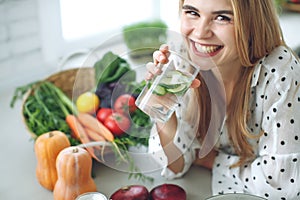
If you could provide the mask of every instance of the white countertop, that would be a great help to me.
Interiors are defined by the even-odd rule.
[[[53,196],[51,192],[40,186],[35,176],[36,160],[33,147],[34,145],[22,121],[21,114],[21,107],[22,103],[19,101],[12,110],[9,106],[9,104],[13,94],[14,88],[9,88],[6,90],[1,92],[0,103],[1,107],[0,111],[1,131],[1,138],[0,143],[1,147],[0,154],[1,161],[0,168],[0,175],[1,179],[0,188],[0,199],[15,200],[52,200]],[[192,167],[190,171],[183,178],[172,181],[168,181],[161,177],[159,171],[150,174],[148,175],[156,178],[153,184],[140,182],[134,179],[128,179],[128,173],[117,171],[97,162],[93,166],[94,179],[97,185],[98,191],[103,193],[109,197],[114,191],[123,186],[131,184],[145,184],[149,190],[155,186],[164,183],[174,183],[182,186],[186,191],[188,196],[188,200],[201,200],[211,196],[211,174],[208,170],[198,167]]]

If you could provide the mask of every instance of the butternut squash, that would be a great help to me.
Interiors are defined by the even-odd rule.
[[[96,192],[97,190],[96,185],[94,181],[91,176],[92,164],[92,159],[90,155],[84,148],[72,146],[64,149],[59,154],[56,161],[56,166],[58,174],[58,179],[55,185],[53,192],[54,200],[73,200],[81,194],[88,192]]]
[[[52,132],[45,133],[39,136],[36,140],[34,145],[35,153],[37,159],[36,176],[38,181],[41,185],[47,189],[52,191],[57,180],[56,159],[60,151],[65,148],[70,146],[70,143],[67,136],[62,132],[60,131],[50,131]]]

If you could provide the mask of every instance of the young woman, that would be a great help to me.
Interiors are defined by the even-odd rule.
[[[163,124],[158,123],[153,127],[150,139],[149,151],[163,167],[162,175],[168,178],[175,178],[184,175],[192,164],[202,166],[212,170],[212,186],[213,194],[238,193],[248,193],[258,195],[267,199],[300,199],[300,77],[300,67],[299,60],[284,42],[279,24],[275,6],[272,0],[180,0],[181,20],[181,32],[185,39],[185,47],[191,60],[199,66],[202,70],[197,79],[193,82],[191,90],[185,96],[184,102],[167,123]],[[154,53],[154,62],[147,65],[148,72],[146,78],[151,79],[160,71],[155,67],[157,63],[163,63],[167,61],[169,47],[164,45],[160,50]]]

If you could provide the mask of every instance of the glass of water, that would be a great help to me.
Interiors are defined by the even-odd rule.
[[[170,55],[168,58],[168,63],[164,64],[159,64],[158,68],[159,66],[162,70],[162,73],[154,78],[153,80],[149,81],[140,94],[137,98],[136,103],[137,107],[145,113],[150,116],[153,121],[157,121],[164,122],[168,121],[175,109],[180,105],[182,97],[190,87],[191,84],[199,72],[200,68],[198,67],[186,58],[175,52],[170,51]]]

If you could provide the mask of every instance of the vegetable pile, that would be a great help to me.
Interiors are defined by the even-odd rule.
[[[26,94],[30,93],[25,100],[23,106],[23,115],[28,129],[37,137],[47,132],[57,130],[65,133],[68,137],[72,146],[82,143],[80,137],[76,137],[70,125],[67,121],[69,115],[78,115],[78,113],[88,113],[94,117],[108,129],[119,143],[123,142],[127,145],[134,146],[140,144],[147,146],[149,133],[151,125],[149,117],[141,111],[135,105],[135,99],[138,95],[145,84],[145,82],[138,83],[135,81],[136,77],[135,71],[131,69],[126,60],[116,55],[111,52],[107,52],[100,60],[96,62],[94,66],[95,74],[96,86],[93,90],[83,93],[77,98],[75,103],[59,88],[51,82],[45,81],[37,81],[16,89],[10,106],[13,107],[18,99],[22,99]],[[99,129],[98,123],[95,129]]]
[[[95,77],[97,88],[96,86],[95,94],[100,98],[100,107],[96,114],[97,119],[101,122],[114,134],[116,143],[124,145],[126,147],[140,145],[148,146],[148,140],[150,129],[152,125],[148,116],[135,106],[135,100],[145,85],[145,81],[140,82],[136,82],[136,72],[132,70],[127,61],[111,52],[107,52],[100,60],[96,62],[94,66],[95,70]]]
[[[95,80],[96,84],[94,88],[81,94],[73,101],[59,88],[54,84],[46,80],[34,82],[22,87],[16,88],[14,95],[11,102],[11,107],[13,107],[18,99],[26,98],[23,103],[22,112],[27,127],[33,135],[35,140],[45,134],[54,131],[59,131],[65,134],[69,141],[71,146],[77,146],[84,147],[95,160],[102,161],[99,152],[103,153],[106,145],[111,146],[117,158],[128,163],[130,167],[130,177],[138,178],[152,181],[152,178],[144,176],[135,166],[133,160],[128,153],[128,148],[131,146],[141,145],[148,146],[148,141],[150,130],[152,124],[148,116],[135,106],[135,99],[145,85],[143,81],[139,83],[136,82],[136,73],[130,67],[126,60],[116,55],[111,52],[107,52],[93,67],[95,74]],[[80,144],[92,143],[95,142],[102,145],[90,147]]]

